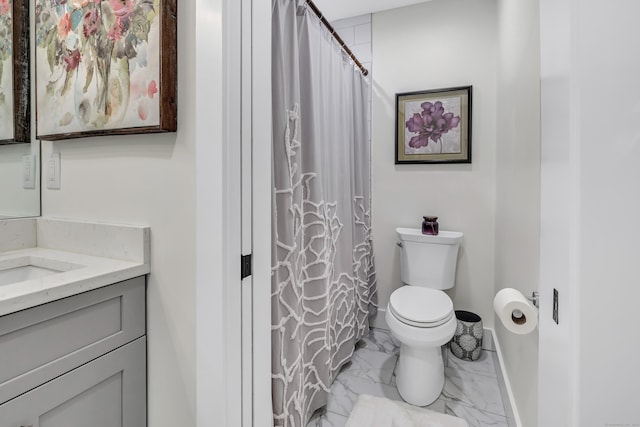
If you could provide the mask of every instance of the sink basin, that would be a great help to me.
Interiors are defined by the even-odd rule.
[[[40,279],[49,276],[81,267],[81,266],[44,258],[34,257],[21,257],[8,260],[0,263],[0,286],[36,279]]]
[[[42,278],[52,274],[56,274],[62,271],[30,265],[26,266],[10,268],[5,270],[0,270],[0,286],[34,279]]]

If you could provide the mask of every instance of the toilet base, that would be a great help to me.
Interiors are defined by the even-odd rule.
[[[441,348],[440,346],[435,347],[421,348],[411,347],[401,343],[400,354],[396,371],[396,380],[398,390],[401,396],[406,402],[416,406],[426,406],[436,401],[443,389],[445,381],[444,372],[444,366]]]

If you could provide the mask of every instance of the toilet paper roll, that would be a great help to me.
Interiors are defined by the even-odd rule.
[[[505,288],[498,292],[494,299],[494,309],[500,320],[508,331],[517,334],[527,334],[531,332],[536,328],[538,321],[538,310],[533,304],[529,302],[523,294],[517,290],[510,288]]]

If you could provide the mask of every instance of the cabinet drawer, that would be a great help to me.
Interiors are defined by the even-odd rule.
[[[0,426],[5,427],[17,427],[30,425],[44,427],[68,427],[72,426],[91,427],[146,427],[146,338],[142,337],[99,358],[1,405],[0,406]]]
[[[0,318],[0,404],[8,400],[140,337],[145,334],[145,280],[143,276],[1,317]]]

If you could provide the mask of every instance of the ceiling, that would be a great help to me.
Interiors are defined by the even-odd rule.
[[[376,12],[425,2],[430,0],[312,0],[322,12],[326,19],[330,21]]]

